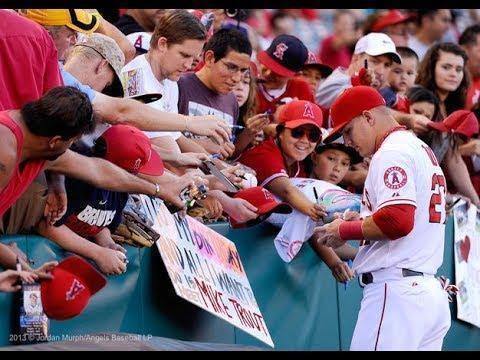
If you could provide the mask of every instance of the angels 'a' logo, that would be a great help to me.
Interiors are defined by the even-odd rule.
[[[84,290],[86,288],[85,287],[81,282],[76,279],[75,278],[70,287],[70,288],[66,293],[66,300],[69,301],[74,300],[78,294]]]
[[[288,48],[288,46],[287,45],[283,43],[279,43],[276,47],[275,51],[273,53],[274,56],[281,60],[283,60],[283,57],[284,53]]]
[[[308,54],[307,64],[313,64],[317,63],[317,59],[315,54],[314,53],[309,51]]]
[[[136,172],[139,170],[141,163],[142,162],[140,158],[137,158],[135,161],[133,168],[133,171]]]
[[[304,119],[306,117],[313,119],[315,119],[312,107],[310,103],[306,103],[303,115]]]
[[[405,170],[400,167],[396,166],[394,166],[387,169],[384,174],[384,182],[387,187],[391,189],[398,189],[404,186],[407,182],[407,175],[405,171]]]
[[[262,187],[262,191],[265,197],[265,199],[271,200],[275,200],[274,199],[270,192],[267,190],[263,188]]]

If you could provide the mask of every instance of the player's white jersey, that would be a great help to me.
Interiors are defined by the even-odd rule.
[[[361,214],[363,218],[388,205],[401,204],[415,205],[414,229],[406,236],[395,240],[391,240],[366,242],[360,249],[354,261],[353,267],[357,274],[393,267],[405,268],[430,274],[435,274],[443,259],[446,214],[445,207],[446,183],[444,175],[431,149],[422,141],[409,131],[395,131],[386,137],[380,148],[373,156],[365,183],[362,203]]]

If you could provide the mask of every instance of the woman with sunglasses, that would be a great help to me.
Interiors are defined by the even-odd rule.
[[[258,145],[248,150],[241,155],[238,161],[254,169],[260,185],[266,188],[296,209],[310,217],[313,221],[318,221],[326,214],[324,206],[310,201],[289,179],[296,177],[308,177],[303,161],[314,151],[316,145],[321,139],[321,126],[323,118],[321,109],[314,103],[303,100],[297,100],[287,103],[280,113],[275,138],[269,138]]]

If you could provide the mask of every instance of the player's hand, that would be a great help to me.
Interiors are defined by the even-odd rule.
[[[313,221],[317,222],[321,220],[327,215],[326,208],[324,205],[313,203],[312,202],[309,208],[308,208],[306,213]]]
[[[342,213],[338,212],[334,213],[333,218],[335,219],[339,219],[347,221],[351,221],[360,220],[360,215],[359,213],[355,211],[347,210],[346,212]]]
[[[330,268],[331,271],[335,279],[339,282],[345,283],[354,278],[354,274],[346,262],[343,261],[339,261],[331,267]]]
[[[45,204],[44,214],[46,221],[47,226],[51,226],[62,217],[65,213],[67,209],[67,194],[63,191],[49,190],[47,194],[46,205]]]
[[[427,125],[430,121],[428,118],[423,115],[417,114],[411,114],[409,118],[408,125],[409,128],[414,131],[417,135],[421,135],[425,134],[430,131],[430,129]]]
[[[212,115],[204,115],[202,116],[189,116],[187,120],[188,124],[188,131],[192,132],[193,134],[207,136],[213,139],[217,144],[221,144],[226,141],[229,141],[231,135],[231,131],[227,123],[221,119],[216,116]]]
[[[246,129],[249,133],[252,137],[253,136],[264,129],[264,127],[270,123],[269,115],[264,113],[260,113],[246,120]]]
[[[327,247],[337,248],[345,244],[347,241],[340,239],[339,228],[340,224],[345,221],[340,219],[336,219],[329,223],[319,227],[315,228],[312,236],[314,240],[320,245],[329,246]]]

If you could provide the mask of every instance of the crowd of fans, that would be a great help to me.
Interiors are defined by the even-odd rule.
[[[476,206],[480,206],[480,147],[478,119],[480,88],[480,18],[476,10],[422,9],[415,10],[243,9],[204,9],[198,10],[124,9],[111,13],[80,9],[0,9],[0,16],[0,235],[37,232],[69,251],[92,260],[103,273],[113,275],[127,271],[125,249],[112,239],[130,192],[155,196],[205,222],[228,218],[236,224],[250,224],[264,214],[240,195],[231,196],[222,181],[202,170],[204,161],[210,160],[241,190],[259,185],[259,196],[269,193],[317,222],[326,215],[326,207],[309,199],[291,181],[291,177],[315,178],[361,195],[370,160],[341,142],[322,144],[331,126],[329,107],[347,87],[369,85],[380,92],[398,123],[411,130],[431,147],[447,175],[449,193],[460,195]],[[34,270],[16,245],[0,244],[0,266],[14,270],[17,257],[21,261],[22,272],[10,270],[0,273],[0,290],[15,291],[18,275],[26,281],[49,277],[50,262]],[[315,246],[315,250],[331,269],[337,281],[347,281],[354,275],[343,261],[355,257],[355,248],[336,249]],[[207,186],[207,196],[188,208],[180,196],[183,190]]]

